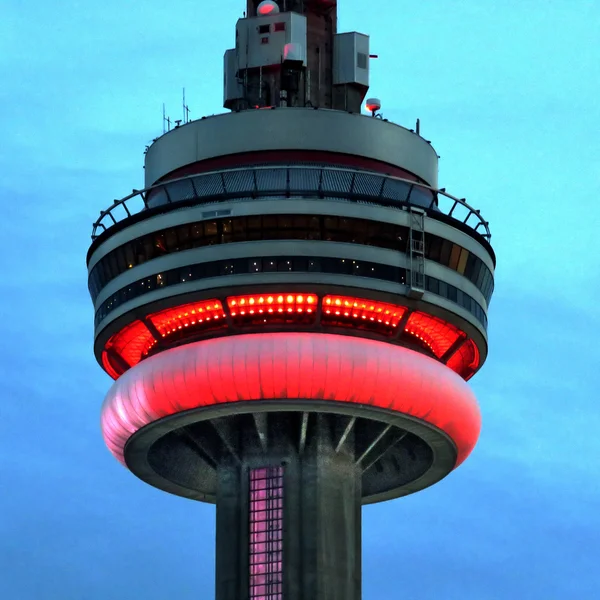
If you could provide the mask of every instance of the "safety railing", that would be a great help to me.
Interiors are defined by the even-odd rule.
[[[368,171],[308,165],[288,166],[256,166],[197,174],[167,181],[143,190],[134,190],[130,195],[115,201],[110,207],[102,211],[93,226],[92,241],[118,223],[144,211],[162,206],[168,210],[182,204],[210,204],[228,200],[273,197],[316,199],[342,199],[363,203],[403,208],[414,206],[441,213],[468,226],[489,242],[491,238],[489,223],[482,218],[479,210],[472,208],[466,201],[449,194],[443,189],[436,189],[410,180]]]

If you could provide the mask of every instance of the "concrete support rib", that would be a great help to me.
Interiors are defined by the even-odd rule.
[[[235,460],[237,463],[241,463],[241,459],[237,447],[235,435],[231,428],[230,424],[225,419],[214,419],[211,423],[221,440],[223,444],[229,453]]]
[[[188,428],[183,427],[181,430],[182,434],[188,439],[202,459],[213,468],[216,468],[218,461],[214,453],[206,443],[194,432]]]
[[[397,436],[391,443],[385,446],[382,450],[369,460],[369,462],[365,464],[363,460],[363,464],[362,471],[363,473],[369,469],[378,461],[382,459],[385,455],[405,438],[408,434],[408,432],[404,431]]]
[[[253,419],[256,429],[257,434],[262,448],[266,453],[268,444],[268,429],[267,420],[268,416],[267,413],[253,413]]]
[[[379,443],[390,430],[392,427],[392,425],[386,425],[382,430],[369,445],[362,453],[357,460],[358,465],[362,463],[376,447]]]
[[[304,451],[306,443],[307,432],[308,428],[308,420],[309,414],[306,412],[302,412],[302,420],[300,432],[299,447],[299,454],[302,455]]]
[[[335,453],[339,453],[343,445],[348,438],[356,421],[356,417],[351,417],[348,422],[335,448]]]

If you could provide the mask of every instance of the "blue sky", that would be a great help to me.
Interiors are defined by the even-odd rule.
[[[489,220],[498,261],[496,288],[490,311],[490,357],[472,382],[484,415],[481,441],[468,462],[441,483],[414,496],[364,509],[364,598],[464,599],[597,599],[600,581],[597,559],[600,554],[600,413],[597,394],[600,277],[595,246],[600,228],[600,102],[599,3],[595,0],[478,0],[378,1],[340,0],[339,31],[357,30],[371,35],[371,49],[381,57],[373,64],[371,94],[382,98],[384,117],[411,127],[417,116],[441,157],[440,184],[457,196],[465,196]],[[0,405],[0,597],[15,600],[167,598],[213,598],[214,508],[167,495],[144,485],[120,466],[105,449],[99,431],[99,409],[110,382],[95,362],[91,350],[93,313],[86,286],[85,256],[93,221],[101,210],[143,183],[143,147],[161,131],[162,102],[179,119],[181,87],[185,85],[192,118],[221,111],[221,54],[234,43],[234,26],[243,9],[243,0],[158,2],[4,0],[0,9],[0,188],[3,253],[0,308],[4,330],[0,367],[3,384]]]

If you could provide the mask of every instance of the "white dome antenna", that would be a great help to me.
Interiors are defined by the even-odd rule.
[[[269,15],[278,14],[280,11],[278,4],[273,0],[264,0],[257,6],[257,15],[261,16],[265,16]]]
[[[366,107],[372,114],[372,116],[375,116],[377,112],[381,109],[381,103],[380,99],[376,98],[369,98],[366,102]]]

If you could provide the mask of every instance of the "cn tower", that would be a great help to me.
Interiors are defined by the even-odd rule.
[[[367,97],[371,56],[367,34],[338,32],[336,0],[248,0],[244,16],[235,25],[235,46],[224,55],[224,114],[182,121],[154,141],[145,154],[145,187],[108,206],[96,221],[87,258],[90,291],[95,311],[94,353],[99,364],[115,380],[101,408],[101,430],[110,452],[138,478],[166,492],[216,505],[216,600],[359,600],[361,596],[361,506],[415,493],[441,480],[462,463],[474,448],[480,431],[480,412],[467,382],[487,359],[487,317],[496,262],[487,221],[466,200],[439,188],[437,152],[416,126],[405,127],[383,118],[380,101]]]

